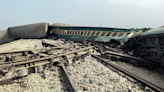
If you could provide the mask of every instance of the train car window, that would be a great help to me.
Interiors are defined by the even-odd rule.
[[[57,30],[57,33],[59,33],[59,30]]]
[[[76,30],[74,36],[75,34],[76,36],[77,32]]]
[[[71,34],[74,35],[74,30],[72,30]]]
[[[68,34],[71,34],[71,30],[67,30],[69,31]]]
[[[61,31],[60,29],[58,33],[59,33],[60,35]]]
[[[68,34],[68,30],[67,31],[66,29],[65,34]]]
[[[63,34],[63,30],[60,30],[60,33]]]
[[[58,30],[58,35],[60,32],[60,30]]]
[[[86,31],[85,32],[84,30],[82,35],[85,35]]]
[[[59,29],[57,29],[57,33],[59,33]]]
[[[123,36],[124,33],[121,32],[118,36],[118,37]]]
[[[78,35],[79,32],[78,29],[75,35]]]
[[[118,37],[120,33],[119,31],[115,37]]]
[[[69,34],[70,32],[71,31],[67,30],[66,34]]]
[[[72,30],[72,35],[74,35],[74,30]]]
[[[130,32],[126,34],[126,35],[130,34]]]
[[[64,30],[64,34],[67,34],[67,30]]]
[[[123,36],[124,36],[128,33],[124,33]]]
[[[84,35],[87,35],[87,31],[85,31]]]
[[[98,36],[100,32],[99,31],[95,34]]]
[[[64,34],[64,30],[61,30],[61,34]]]
[[[90,32],[89,30],[87,35],[90,35],[91,31]]]
[[[57,30],[57,33],[59,33],[59,30]]]
[[[68,30],[70,31],[70,36],[72,34],[72,30]]]
[[[115,34],[114,32],[112,36],[116,36],[117,35],[116,31]]]
[[[96,33],[93,31],[91,35],[92,36]]]
[[[70,30],[70,34],[72,35],[72,30]]]
[[[58,33],[61,34],[61,30],[60,29]]]
[[[61,30],[58,30],[58,32],[59,34]]]
[[[74,34],[73,35],[77,34],[76,33],[76,30],[74,30]]]
[[[79,32],[78,29],[76,34],[77,36]]]
[[[59,34],[61,34],[61,30],[59,30]]]
[[[69,34],[71,34],[71,30],[69,30]]]
[[[57,33],[57,29],[55,29],[55,33]]]
[[[60,30],[58,30],[58,35],[60,32]]]
[[[70,34],[70,31],[68,29],[67,34]]]
[[[107,32],[102,32],[101,36],[104,36],[106,33]]]
[[[71,30],[69,30],[69,34],[71,34]]]
[[[83,35],[84,31],[81,31],[81,35]]]
[[[57,31],[58,35],[59,33],[59,28]]]
[[[79,31],[78,35],[82,34],[81,33],[81,31]]]
[[[71,34],[71,30],[68,30],[68,34]]]

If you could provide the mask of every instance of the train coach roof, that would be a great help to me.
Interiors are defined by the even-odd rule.
[[[79,26],[71,25],[63,23],[55,23],[50,26],[59,27],[82,27],[89,28],[91,26]],[[120,29],[125,30],[129,30],[131,29],[121,28],[114,28],[102,27],[92,27],[95,28],[100,28],[113,29],[119,29],[122,30]]]
[[[33,25],[46,24],[51,25],[49,23],[43,22],[42,23],[38,23],[28,24],[16,26],[11,27],[7,27],[10,29],[11,28],[15,28],[28,26]]]
[[[71,25],[63,23],[55,23],[51,25],[54,26],[59,26],[64,27],[72,26],[76,27],[73,25]]]
[[[164,27],[161,27],[159,28],[147,31],[142,34],[141,35],[141,36],[152,35],[164,33]]]

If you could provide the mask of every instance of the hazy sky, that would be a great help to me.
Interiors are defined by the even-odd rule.
[[[101,22],[101,26],[106,27],[128,28],[139,28],[148,27],[155,28],[164,25],[164,0],[0,0],[0,30],[5,29],[8,27],[21,25],[34,23],[43,22],[47,22],[52,24],[55,23],[64,23],[73,25],[86,26],[100,26],[100,22]]]

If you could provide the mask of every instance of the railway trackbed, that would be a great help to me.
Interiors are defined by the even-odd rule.
[[[164,89],[146,80],[132,73],[131,73],[128,71],[115,65],[111,63],[106,61],[100,57],[95,55],[90,55],[93,57],[101,61],[101,62],[106,64],[106,65],[111,67],[129,76],[138,81],[142,83],[146,86],[152,89],[157,92],[164,92]]]
[[[1,77],[3,77],[7,79],[21,77],[26,76],[32,73],[43,73],[43,78],[47,78],[45,76],[47,69],[51,69],[53,66],[57,66],[60,67],[61,71],[63,74],[64,79],[66,80],[69,88],[69,91],[73,92],[77,92],[76,91],[74,87],[64,66],[64,64],[69,64],[73,62],[68,59],[76,59],[94,51],[93,48],[93,46],[89,46],[87,47],[77,43],[78,44],[62,43],[58,43],[53,45],[52,43],[50,44],[45,42],[44,45],[51,45],[51,47],[45,47],[37,49],[29,50],[19,50],[15,51],[1,52],[0,55],[0,73]]]
[[[109,59],[116,60],[116,61],[118,60],[123,61],[134,64],[135,65],[151,69],[156,69],[160,68],[160,69],[164,68],[164,67],[159,64],[159,62],[155,62],[148,60],[143,59],[138,57],[135,57],[129,54],[125,53],[126,52],[122,49],[121,49],[119,45],[117,45],[114,47],[112,46],[115,45],[114,43],[109,45],[110,44],[103,42],[105,43],[99,42],[97,42],[88,40],[83,42],[85,43],[83,44],[86,44],[90,46],[95,46],[95,48],[96,48],[98,52],[100,52],[102,57]]]
[[[100,61],[107,66],[111,66],[122,72],[143,84],[144,88],[146,86],[150,88],[155,91],[163,92],[164,90],[156,85],[153,84],[148,81],[133,74],[123,69],[104,60],[105,58],[107,59],[111,58],[115,59],[134,60],[138,61],[142,61],[144,60],[128,55],[123,54],[125,53],[118,53],[117,50],[109,47],[105,47],[105,48],[109,48],[105,50],[103,46],[100,44],[94,45],[97,43],[89,43],[85,42],[81,43],[77,43],[70,41],[66,41],[56,42],[58,41],[44,39],[41,44],[45,47],[41,47],[36,49],[19,50],[11,51],[0,52],[0,73],[1,77],[6,79],[0,82],[6,82],[11,78],[14,78],[28,76],[32,76],[31,74],[35,73],[37,74],[41,74],[44,80],[45,79],[43,83],[37,84],[38,85],[42,87],[37,90],[29,90],[32,91],[44,91],[45,86],[48,84],[50,85],[49,89],[51,89],[55,92],[55,86],[53,86],[53,84],[59,86],[56,86],[56,91],[71,92],[76,92],[80,90],[85,91],[94,91],[101,92],[111,90],[109,91],[123,90],[125,91],[132,90],[130,86],[138,85],[129,81],[129,80],[122,78],[123,77],[116,74],[115,74],[102,65],[99,65],[96,61],[92,59],[88,59],[88,61],[84,60],[85,61],[80,61],[81,59],[85,59],[85,57],[90,55]],[[137,87],[133,89],[142,92],[143,90]],[[39,87],[37,86],[32,84],[34,89]],[[101,86],[100,88],[96,88],[94,89],[88,87],[98,87]],[[127,84],[125,86],[126,81],[122,82],[124,80],[128,80]],[[0,83],[0,85],[7,85],[8,83],[3,84]],[[55,82],[54,78],[57,79],[58,82]],[[41,78],[37,76],[33,78],[39,78],[37,79]],[[104,81],[105,78],[110,81]],[[26,88],[31,89],[29,88],[32,88],[27,86]],[[108,71],[106,74],[104,71]],[[31,77],[30,77],[31,79],[36,80]],[[114,76],[115,77],[113,79],[112,76]],[[57,68],[59,68],[59,72]],[[91,77],[89,76],[93,76],[93,78]],[[28,78],[27,80],[24,81],[28,81]],[[116,75],[117,78],[115,78]],[[98,56],[95,55],[100,55]]]

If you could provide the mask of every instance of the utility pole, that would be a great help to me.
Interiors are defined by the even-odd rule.
[[[100,23],[100,28],[101,26],[101,21]]]

